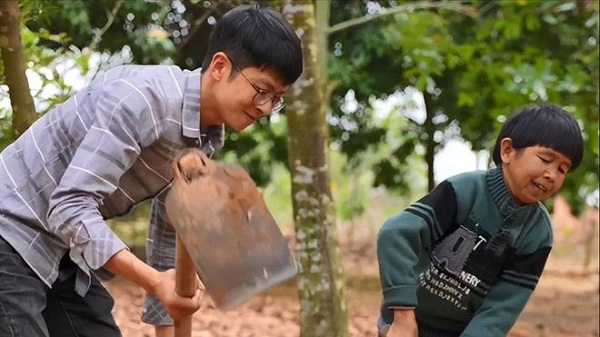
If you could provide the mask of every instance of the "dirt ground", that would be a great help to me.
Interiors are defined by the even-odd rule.
[[[517,323],[510,333],[508,337],[586,337],[599,336],[599,288],[598,261],[594,261],[591,268],[584,270],[580,261],[574,257],[558,257],[553,255],[550,260],[532,299],[528,304]],[[227,312],[221,312],[213,308],[203,308],[193,316],[193,337],[290,337],[299,336],[299,304],[294,281],[273,288],[248,302],[238,309]],[[346,290],[349,312],[349,325],[351,337],[375,337],[375,326],[380,298],[376,261],[371,248],[344,253],[343,260],[348,276],[348,284]],[[153,327],[140,322],[141,305],[143,298],[143,291],[127,281],[116,279],[107,283],[107,287],[115,299],[114,315],[125,337],[153,337]]]

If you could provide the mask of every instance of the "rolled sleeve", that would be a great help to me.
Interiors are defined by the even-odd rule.
[[[95,223],[84,223],[80,226],[71,249],[71,256],[75,255],[80,255],[86,261],[88,266],[94,270],[100,269],[113,255],[127,247],[115,233],[107,227],[103,225],[103,221],[100,219]]]

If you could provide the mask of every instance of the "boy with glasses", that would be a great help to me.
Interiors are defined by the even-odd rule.
[[[121,336],[111,313],[114,300],[98,280],[104,276],[119,275],[142,287],[152,299],[147,302],[144,318],[147,322],[162,325],[191,314],[200,307],[201,290],[192,298],[182,298],[175,293],[174,260],[175,232],[165,220],[164,198],[172,177],[170,162],[186,147],[199,147],[208,155],[223,146],[225,124],[240,132],[257,119],[283,107],[283,93],[302,73],[302,54],[300,41],[289,24],[275,10],[241,6],[230,11],[215,24],[202,69],[186,72],[175,66],[120,66],[100,74],[91,84],[38,120],[20,137],[0,153],[0,336],[28,337]],[[125,214],[135,205],[149,198],[154,198],[148,244],[148,265],[135,257],[104,221]]]

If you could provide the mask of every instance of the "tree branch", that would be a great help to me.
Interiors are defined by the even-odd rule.
[[[332,26],[327,30],[328,34],[332,34],[336,32],[347,28],[365,23],[377,19],[381,17],[395,14],[403,12],[410,12],[423,9],[430,9],[435,8],[455,11],[466,15],[470,17],[477,17],[477,14],[475,10],[472,6],[466,6],[456,2],[414,2],[385,9],[373,15],[370,15],[345,21]]]
[[[113,23],[116,15],[123,3],[123,0],[118,0],[115,4],[110,13],[107,13],[108,20],[102,28],[94,33],[94,36],[89,46],[90,51],[95,49],[101,40],[103,36]]]
[[[181,40],[182,41],[177,48],[179,51],[184,49],[192,39],[194,35],[198,32],[202,25],[213,12],[217,6],[217,2],[212,2],[209,8],[207,8],[205,12],[197,19],[191,24],[191,28],[186,38]]]

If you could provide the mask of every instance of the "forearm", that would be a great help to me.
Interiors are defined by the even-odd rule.
[[[377,245],[377,253],[384,304],[389,307],[400,306],[417,306],[418,275],[422,272],[428,259],[426,253],[432,242],[436,242],[455,222],[455,216],[457,212],[457,205],[454,190],[451,184],[447,182],[443,182],[427,195],[411,205],[400,214],[387,220],[379,231]]]
[[[156,290],[161,280],[160,272],[151,267],[142,261],[127,249],[123,249],[111,257],[106,263],[103,268],[114,274],[122,277],[142,287],[149,295],[156,296]]]
[[[497,283],[490,289],[482,303],[462,334],[466,337],[489,336],[506,336],[516,321],[529,300],[540,278],[550,251],[551,246],[541,245],[538,249],[532,252],[523,252],[513,255],[513,258],[506,263],[506,267],[501,274]],[[550,242],[552,238],[548,238],[546,244]]]
[[[394,308],[394,320],[392,324],[391,324],[386,334],[384,331],[383,335],[387,337],[418,337],[418,327],[415,314],[414,308]]]
[[[506,336],[518,318],[532,294],[532,290],[503,282],[498,282],[489,292],[481,306],[477,311],[461,335],[465,337],[476,337],[480,336],[499,337]]]
[[[415,306],[417,303],[416,295],[418,286],[418,278],[415,268],[418,264],[420,255],[423,249],[423,243],[419,240],[424,234],[421,232],[427,230],[425,226],[420,220],[409,213],[404,212],[387,220],[379,231],[377,243],[377,252],[382,292],[384,300],[384,304],[390,307],[401,306]]]
[[[103,267],[110,272],[133,282],[146,290],[147,294],[157,297],[164,304],[170,316],[175,320],[179,320],[192,314],[200,307],[203,292],[198,288],[193,297],[182,297],[177,294],[175,290],[176,283],[175,270],[169,270],[164,272],[160,272],[147,265],[127,250],[121,250],[109,259]]]
[[[394,317],[394,323],[396,323],[400,325],[407,325],[407,324],[411,325],[416,322],[415,309],[416,308],[409,307],[403,308],[405,307],[399,308],[401,307],[393,307]]]

